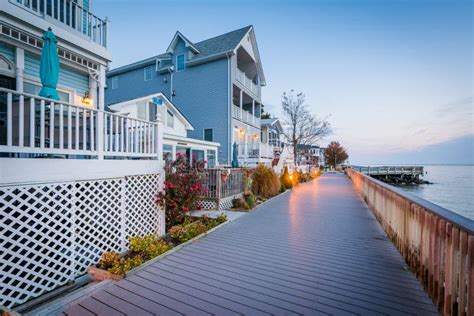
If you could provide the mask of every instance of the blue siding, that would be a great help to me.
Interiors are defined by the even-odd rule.
[[[205,128],[214,128],[214,141],[221,144],[219,151],[219,160],[231,160],[228,156],[228,137],[231,129],[228,119],[229,112],[228,105],[228,69],[227,58],[187,68],[183,71],[173,73],[173,89],[176,93],[172,100],[196,129],[188,132],[188,137],[204,140],[203,133]],[[171,82],[169,73],[163,74],[154,71],[152,80],[144,82],[144,67],[118,75],[119,89],[111,89],[111,83],[109,78],[105,96],[106,104],[115,103],[156,93],[161,92],[170,98],[170,86]],[[175,64],[177,55],[185,53],[186,60],[188,56],[187,49],[183,41],[179,41],[174,50],[172,63]],[[163,81],[166,75],[168,82]]]
[[[89,90],[89,75],[81,73],[76,70],[67,67],[63,65],[60,65],[59,80],[58,85],[68,88],[76,90],[76,94],[83,95],[85,91]],[[39,79],[40,57],[25,51],[25,75],[36,78],[38,81]]]
[[[6,44],[2,42],[0,42],[0,53],[4,56],[14,64],[15,64],[15,49],[13,46],[9,46]]]

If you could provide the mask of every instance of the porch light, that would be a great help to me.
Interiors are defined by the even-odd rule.
[[[253,137],[256,141],[258,139],[258,135],[256,134],[254,134]]]
[[[82,103],[86,105],[91,105],[93,100],[92,99],[89,94],[89,91],[85,91],[84,95],[82,99]]]
[[[245,131],[242,129],[240,129],[240,133],[241,135],[245,135]]]

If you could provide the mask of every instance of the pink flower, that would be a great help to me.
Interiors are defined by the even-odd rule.
[[[169,183],[169,188],[172,189],[173,188],[173,184],[171,183]]]

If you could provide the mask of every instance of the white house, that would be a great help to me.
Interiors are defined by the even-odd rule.
[[[218,159],[218,151],[220,144],[215,142],[191,138],[187,137],[187,131],[194,131],[194,127],[178,108],[162,93],[157,93],[134,99],[109,105],[110,110],[130,117],[150,121],[154,121],[158,116],[163,122],[163,160],[171,160],[175,158],[177,154],[185,155],[190,158],[191,163],[205,159],[208,167],[216,167]],[[206,134],[202,137],[206,140]]]

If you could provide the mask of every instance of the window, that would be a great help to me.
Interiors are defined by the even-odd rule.
[[[26,93],[34,95],[39,95],[39,93],[41,89],[41,85],[25,81],[24,84],[23,91]],[[71,101],[70,97],[70,93],[66,91],[63,91],[57,90],[59,96],[61,101],[70,103]]]
[[[185,68],[185,55],[183,54],[176,56],[176,67],[177,71],[183,71]]]
[[[212,143],[213,139],[213,129],[204,129],[204,140],[207,141],[211,141]]]
[[[202,150],[192,149],[192,160],[191,162],[193,166],[196,166],[197,163],[204,160],[204,150]]]
[[[144,68],[144,81],[150,81],[152,79],[153,67],[151,66],[149,66]]]
[[[118,78],[118,76],[113,76],[115,77],[111,77],[111,88],[113,89],[117,89],[119,85]]]
[[[214,150],[209,150],[208,148],[207,153],[207,166],[208,168],[212,168],[216,166],[216,151]]]
[[[174,128],[174,116],[168,109],[167,111],[167,126],[171,128]]]
[[[175,158],[173,157],[172,156],[172,145],[163,144],[163,161],[166,163],[170,163]]]

